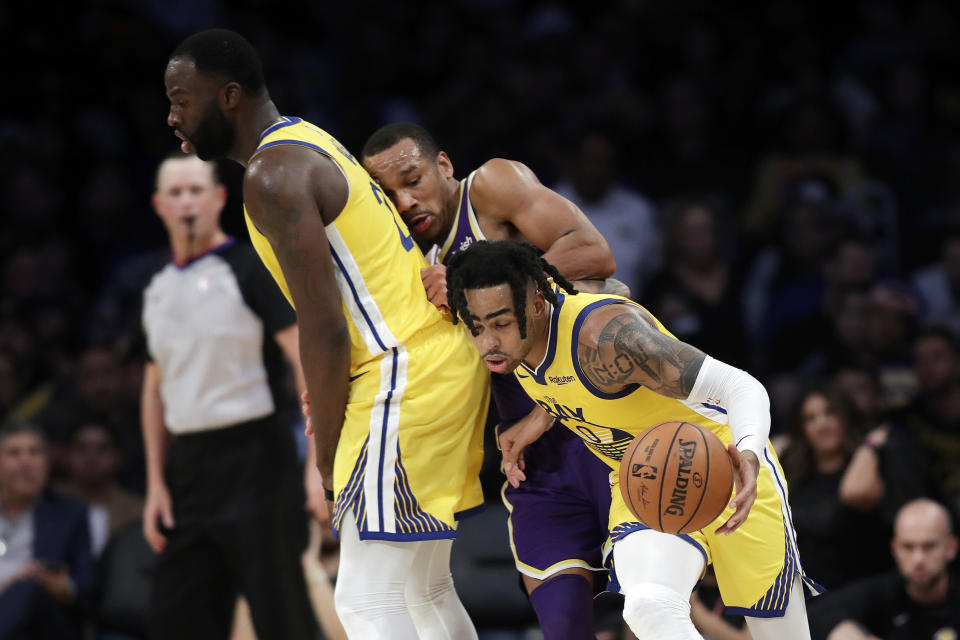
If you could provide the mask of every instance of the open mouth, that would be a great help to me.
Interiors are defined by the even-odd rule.
[[[427,230],[433,221],[433,216],[427,212],[423,214],[419,214],[411,218],[409,225],[410,230],[416,233],[421,233]]]
[[[193,149],[191,144],[185,135],[178,130],[174,131],[176,137],[182,141],[180,147],[182,152],[188,154],[192,153]]]
[[[508,364],[508,359],[502,356],[489,356],[484,358],[485,363],[492,372],[502,373],[506,371]]]

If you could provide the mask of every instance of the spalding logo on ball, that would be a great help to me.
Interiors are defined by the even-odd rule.
[[[651,427],[637,435],[624,454],[620,468],[620,489],[627,506],[640,522],[653,529],[671,534],[686,533],[704,528],[719,517],[726,508],[733,495],[733,467],[725,446],[716,435],[696,424],[679,421],[670,421]]]

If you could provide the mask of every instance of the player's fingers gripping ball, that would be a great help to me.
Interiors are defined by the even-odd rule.
[[[733,468],[726,447],[716,435],[696,424],[678,421],[670,421],[648,428],[636,436],[625,452],[620,464],[620,489],[626,504],[639,521],[652,529],[672,534],[687,533],[704,528],[719,517],[731,500],[734,486]]]

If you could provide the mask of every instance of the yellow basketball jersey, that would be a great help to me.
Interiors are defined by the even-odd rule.
[[[301,119],[288,117],[264,131],[256,152],[277,145],[291,144],[310,148],[335,161],[349,183],[349,195],[346,205],[334,222],[326,226],[326,233],[336,269],[336,277],[351,338],[351,373],[364,363],[407,341],[414,333],[441,320],[441,314],[427,299],[419,273],[420,268],[427,266],[425,259],[389,200],[354,157],[330,134]],[[277,259],[266,237],[258,231],[245,210],[245,218],[253,246],[289,300],[293,302]]]
[[[559,304],[552,309],[547,351],[543,360],[535,370],[522,365],[514,372],[526,392],[544,409],[581,437],[590,449],[616,471],[623,454],[635,435],[652,426],[672,419],[699,424],[714,433],[727,445],[732,441],[725,408],[719,405],[699,403],[662,396],[640,385],[632,385],[615,394],[607,394],[593,386],[581,370],[577,356],[579,332],[588,314],[599,307],[611,304],[636,304],[623,297],[588,294],[567,295],[557,289]],[[699,531],[680,535],[703,553],[705,561],[714,564],[720,590],[728,609],[739,614],[764,617],[783,615],[793,579],[798,574],[809,586],[814,584],[803,574],[790,517],[785,481],[775,453],[768,443],[760,461],[757,498],[745,523],[732,536],[717,536],[713,531],[734,512],[728,508],[714,523]],[[633,516],[623,500],[616,475],[612,475],[612,489],[608,539],[604,546],[605,557],[616,542],[632,532],[646,527]],[[671,335],[660,322],[656,321],[657,330],[666,335]],[[751,563],[742,563],[743,557],[751,557]]]
[[[482,432],[489,400],[489,376],[463,328],[453,325],[428,301],[419,270],[428,264],[388,199],[351,154],[328,133],[297,118],[286,118],[264,132],[257,151],[277,145],[300,145],[333,159],[349,183],[349,198],[336,220],[325,227],[344,313],[349,325],[351,344],[351,383],[333,469],[336,500],[332,519],[335,533],[349,513],[355,518],[360,538],[399,541],[456,537],[457,518],[483,503],[478,474],[482,461]],[[291,296],[275,255],[267,240],[245,215],[253,245],[291,303]]]
[[[522,365],[514,372],[525,391],[545,410],[582,438],[587,446],[613,469],[618,469],[620,459],[636,434],[651,426],[670,420],[682,420],[701,425],[718,435],[725,444],[732,439],[727,423],[726,410],[717,405],[709,405],[666,397],[639,385],[632,385],[617,394],[607,394],[593,386],[581,371],[577,355],[579,331],[588,314],[599,307],[611,304],[636,304],[618,296],[588,294],[568,295],[557,289],[560,304],[553,308],[550,320],[548,347],[544,359],[535,370]],[[658,330],[667,335],[671,334],[657,321]]]

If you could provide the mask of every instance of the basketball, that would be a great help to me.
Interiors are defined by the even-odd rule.
[[[620,490],[629,509],[641,522],[652,529],[672,534],[687,533],[704,528],[719,517],[732,499],[734,483],[733,466],[725,446],[717,436],[699,425],[680,421],[669,421],[649,428],[636,436],[625,452],[620,465]]]

